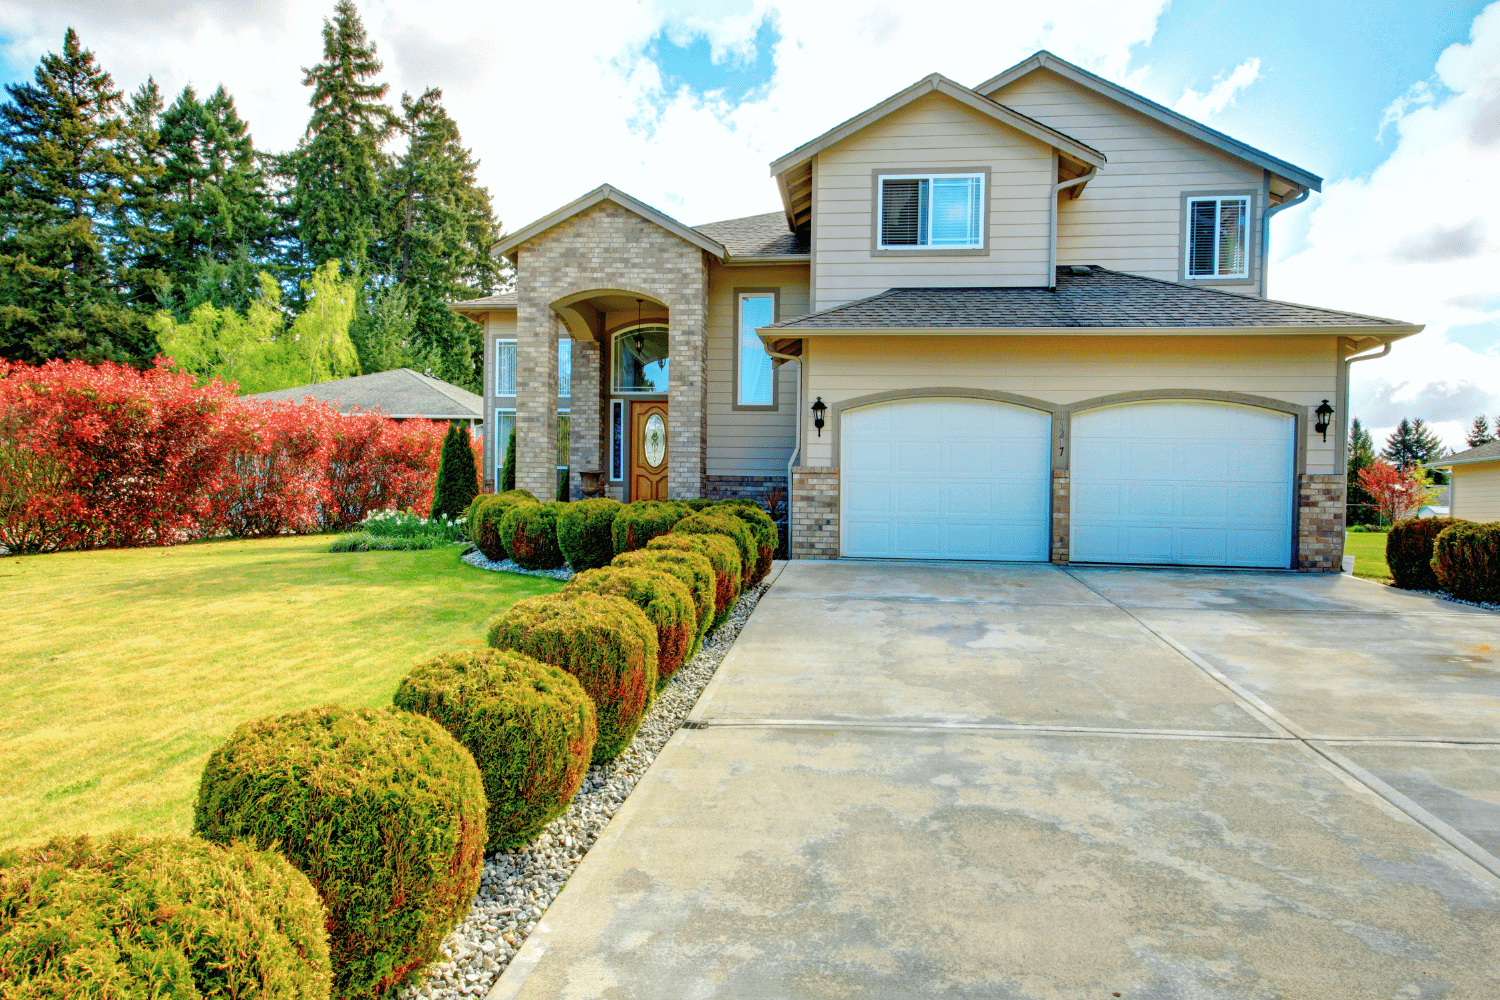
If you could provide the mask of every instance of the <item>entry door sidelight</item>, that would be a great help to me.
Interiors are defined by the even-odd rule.
[[[665,401],[632,401],[631,406],[632,447],[630,500],[667,500],[668,430],[668,407]]]

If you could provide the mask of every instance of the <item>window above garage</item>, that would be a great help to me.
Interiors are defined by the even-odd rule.
[[[875,170],[874,212],[871,253],[881,255],[904,254],[970,254],[986,252],[988,169],[935,169],[909,171]]]
[[[1183,227],[1183,280],[1192,283],[1219,282],[1243,283],[1250,280],[1253,195],[1247,192],[1224,193],[1184,194]]]

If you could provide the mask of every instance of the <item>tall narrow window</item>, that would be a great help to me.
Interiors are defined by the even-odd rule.
[[[496,377],[495,396],[516,396],[517,342],[513,340],[508,341],[496,341]]]
[[[558,396],[568,398],[571,394],[571,384],[572,340],[568,338],[560,338],[558,345]]]
[[[1216,198],[1190,198],[1187,207],[1187,239],[1185,272],[1188,278],[1248,278],[1248,225],[1251,200],[1245,196]]]
[[[516,410],[498,408],[495,412],[495,440],[494,463],[496,490],[500,490],[504,475],[504,470],[511,433],[514,429]]]
[[[610,480],[619,481],[624,479],[624,411],[625,405],[623,401],[615,400],[611,402],[611,457]]]
[[[775,322],[776,297],[774,292],[745,292],[738,296],[737,403],[741,406],[774,406],[774,363],[756,333],[756,329]]]
[[[880,181],[878,214],[879,226],[879,248],[884,249],[930,248],[937,249],[977,249],[983,246],[984,175],[980,174],[939,174],[927,176],[881,176]]]

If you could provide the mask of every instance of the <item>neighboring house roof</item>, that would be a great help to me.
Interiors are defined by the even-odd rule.
[[[484,315],[490,312],[513,312],[517,309],[518,296],[514,291],[467,300],[448,303],[447,307],[457,313],[477,322],[483,322]]]
[[[1500,441],[1495,441],[1427,463],[1425,467],[1446,468],[1455,465],[1500,460]]]
[[[1322,177],[1199,123],[1184,115],[1096,75],[1045,50],[1041,50],[1021,62],[973,88],[979,94],[989,96],[1012,82],[1040,69],[1047,69],[1073,82],[1102,94],[1146,116],[1239,158],[1313,190],[1321,191]]]
[[[605,201],[610,201],[654,223],[705,251],[723,259],[729,253],[722,244],[679,222],[671,217],[606,183],[563,207],[511,234],[505,236],[490,249],[493,254],[508,255],[528,240],[572,217]]]
[[[764,214],[704,224],[694,227],[699,232],[720,243],[726,248],[733,259],[779,258],[794,257],[808,258],[810,251],[807,236],[790,231],[784,214],[779,212]]]
[[[303,386],[248,395],[241,398],[268,401],[291,400],[299,403],[306,397],[337,404],[342,413],[354,410],[379,410],[392,418],[423,417],[431,419],[483,419],[483,402],[481,397],[462,388],[408,368],[399,369]]]
[[[1041,287],[903,287],[763,328],[784,335],[881,330],[928,331],[1097,328],[1101,329],[1306,328],[1334,330],[1378,328],[1382,337],[1397,338],[1419,332],[1422,327],[1394,320],[1258,298],[1248,295],[1130,275],[1094,266],[1086,267],[1059,266],[1056,291]]]

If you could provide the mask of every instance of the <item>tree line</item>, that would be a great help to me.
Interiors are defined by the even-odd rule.
[[[1357,417],[1351,421],[1347,454],[1347,524],[1373,524],[1377,520],[1376,501],[1361,484],[1359,473],[1382,461],[1397,470],[1418,468],[1448,455],[1450,451],[1443,444],[1440,437],[1420,418],[1403,418],[1387,438],[1383,448],[1377,453],[1371,436]],[[1466,436],[1466,444],[1472,448],[1498,440],[1485,415],[1475,417]],[[1431,470],[1432,482],[1438,485],[1448,485],[1448,474],[1442,470]],[[1500,417],[1496,418],[1495,427],[1500,430]]]
[[[509,280],[505,264],[488,254],[501,232],[487,189],[476,181],[477,166],[435,87],[388,104],[382,65],[351,0],[340,0],[322,29],[323,61],[302,71],[312,114],[296,148],[280,153],[260,149],[223,85],[204,98],[190,84],[169,101],[151,78],[127,98],[70,27],[60,52],[44,55],[29,82],[8,85],[0,113],[0,357],[36,364],[55,358],[145,364],[166,347],[195,375],[239,378],[242,391],[258,391],[407,366],[478,391],[483,361],[480,327],[446,309],[445,302],[491,293]]]

